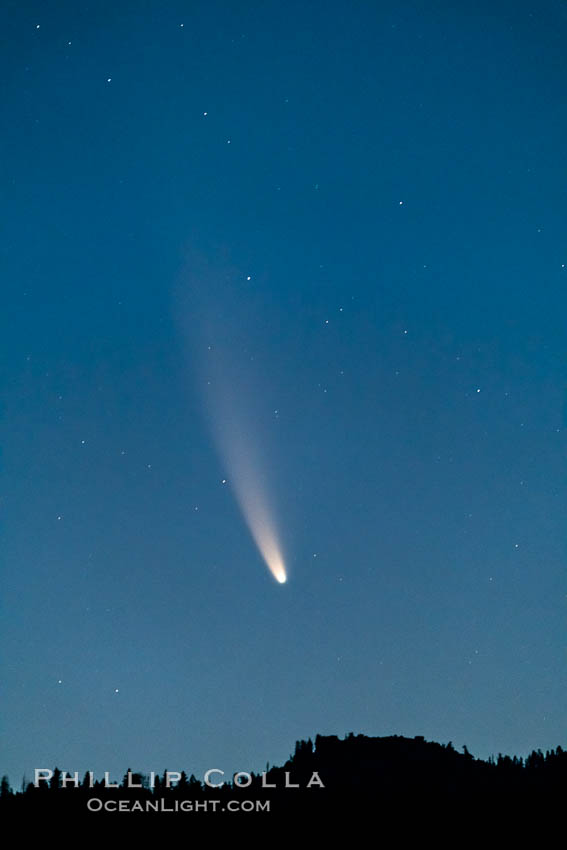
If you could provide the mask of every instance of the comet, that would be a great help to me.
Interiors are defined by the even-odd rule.
[[[246,403],[246,388],[250,386],[250,376],[247,369],[239,368],[234,359],[229,357],[227,353],[216,348],[209,352],[207,372],[211,379],[207,382],[206,403],[214,441],[221,460],[227,471],[228,480],[251,536],[262,558],[276,582],[283,585],[287,580],[287,570],[275,518],[275,512],[269,493],[268,465],[262,453],[262,441],[258,433],[257,419],[252,413],[254,406],[251,399]]]
[[[267,566],[277,583],[283,584],[288,580],[280,545],[271,518],[266,510],[266,506],[256,499],[256,494],[243,492],[241,488],[236,488],[237,497],[242,512],[251,534]]]
[[[266,479],[259,457],[258,445],[252,436],[250,427],[245,427],[242,422],[241,415],[237,415],[234,406],[227,412],[225,402],[217,398],[217,402],[213,405],[215,441],[223,462],[228,471],[229,481],[246,524],[260,554],[273,577],[278,583],[283,584],[288,580],[285,562],[274,516],[274,511],[268,496]]]
[[[263,385],[253,368],[250,346],[261,345],[256,329],[265,325],[265,320],[255,311],[252,292],[241,284],[237,287],[219,265],[193,254],[184,285],[178,292],[179,315],[191,350],[196,382],[203,397],[205,412],[219,457],[226,471],[226,477],[253,540],[270,573],[277,583],[285,585],[288,576],[271,494],[272,481],[263,447],[263,438],[269,433],[260,424],[266,413],[264,401],[268,394],[260,390]],[[245,275],[247,284],[251,279],[251,275]]]

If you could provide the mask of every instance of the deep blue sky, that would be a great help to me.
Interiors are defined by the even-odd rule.
[[[485,755],[566,745],[565,418],[567,271],[566,219],[567,13],[559,0],[463,4],[444,2],[151,2],[5,2],[1,14],[2,49],[1,230],[2,330],[0,345],[2,393],[3,728],[5,745],[0,768],[16,784],[35,767],[58,766],[67,770],[255,769],[285,760],[296,740],[320,733],[419,734]],[[206,407],[209,347],[222,365],[260,461],[286,558],[290,581],[280,587],[267,572],[239,510]]]

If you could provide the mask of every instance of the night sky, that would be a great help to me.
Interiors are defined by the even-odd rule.
[[[132,770],[259,770],[286,759],[297,740],[318,734],[421,735],[484,756],[566,745],[566,482],[567,218],[567,11],[563,2],[282,2],[24,2],[7,0],[2,8],[1,261],[2,542],[3,772],[16,786],[38,766],[121,775]],[[288,579],[279,584],[268,570],[247,523],[260,512],[271,525]]]

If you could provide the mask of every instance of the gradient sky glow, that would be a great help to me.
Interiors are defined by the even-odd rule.
[[[3,84],[0,380],[2,388],[2,772],[16,786],[38,766],[121,775],[132,770],[258,770],[287,758],[296,740],[320,734],[422,735],[483,756],[567,745],[566,689],[565,405],[567,330],[566,156],[567,12],[560,0],[464,4],[443,2],[170,2],[10,2],[2,4]],[[286,562],[288,582],[274,583],[252,538],[257,517]]]

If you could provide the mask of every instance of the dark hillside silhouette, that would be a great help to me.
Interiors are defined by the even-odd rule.
[[[20,792],[14,792],[6,776],[1,780],[0,811],[3,815],[34,816],[76,819],[93,824],[104,818],[124,828],[125,820],[117,810],[119,800],[128,812],[127,821],[154,819],[158,817],[184,818],[188,831],[205,822],[228,825],[251,817],[250,811],[228,811],[230,804],[240,806],[245,800],[250,807],[259,800],[265,808],[251,813],[253,817],[268,820],[298,816],[324,819],[373,818],[378,811],[382,819],[426,809],[435,816],[474,805],[477,812],[487,810],[503,813],[525,805],[532,811],[537,804],[560,805],[567,782],[567,753],[560,747],[546,752],[534,751],[525,759],[500,755],[486,761],[474,758],[465,745],[459,751],[451,745],[425,741],[423,737],[369,737],[350,733],[343,739],[333,736],[316,736],[315,740],[297,741],[293,754],[283,766],[268,768],[263,778],[261,774],[240,777],[246,787],[240,787],[233,781],[218,788],[208,787],[193,775],[183,772],[180,781],[168,788],[167,774],[156,775],[152,788],[147,776],[127,770],[119,788],[106,788],[100,778],[90,788],[87,774],[78,787],[62,787],[62,770],[55,766],[51,779],[37,787],[30,783]],[[89,811],[86,803],[95,798],[101,811]],[[181,803],[191,802],[191,812],[181,810]]]

